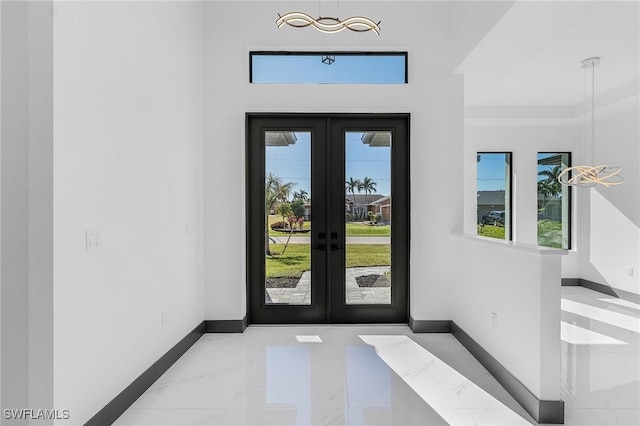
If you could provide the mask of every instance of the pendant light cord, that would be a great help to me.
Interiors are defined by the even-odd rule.
[[[589,151],[588,147],[590,142],[588,132],[588,112],[587,114],[588,103],[587,70],[583,71],[583,91],[584,95],[583,102],[583,137],[584,143],[583,147],[584,149],[583,153],[584,157],[584,163],[587,164],[593,163],[592,159],[587,158]]]
[[[340,4],[339,0],[337,0],[336,3],[336,18],[340,19],[339,18],[340,14]],[[323,0],[318,0],[318,17],[321,18],[323,17],[321,10],[321,1]]]
[[[595,63],[592,66],[592,147],[592,162],[595,166]]]

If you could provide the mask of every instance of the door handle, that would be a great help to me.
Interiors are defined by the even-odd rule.
[[[312,247],[312,249],[320,251],[325,251],[325,247],[326,248],[324,244],[319,244],[318,246],[314,247]]]
[[[337,244],[331,244],[331,251],[338,251],[338,249],[339,249]]]

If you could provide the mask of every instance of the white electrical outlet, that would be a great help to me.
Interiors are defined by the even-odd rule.
[[[629,267],[628,269],[627,267],[627,276],[632,277],[634,276],[634,269],[633,267]]]
[[[185,223],[185,234],[188,235],[194,234],[196,229],[196,225],[195,222],[190,221]]]
[[[160,315],[160,325],[162,326],[166,325],[167,321],[167,316],[166,311],[162,311]]]
[[[93,251],[98,249],[102,246],[103,242],[103,234],[102,230],[87,230],[85,234],[85,247],[86,251]]]
[[[491,315],[492,323],[492,327],[496,328],[497,326],[497,322],[498,314],[494,312],[492,312]]]

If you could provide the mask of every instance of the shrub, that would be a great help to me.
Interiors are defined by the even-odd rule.
[[[304,203],[303,202],[298,200],[291,203],[291,210],[293,215],[297,218],[304,217],[305,213]]]
[[[286,222],[280,221],[281,222],[276,222],[270,225],[272,230],[279,229],[288,229],[288,225]]]

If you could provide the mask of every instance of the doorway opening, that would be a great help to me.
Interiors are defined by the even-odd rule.
[[[408,320],[409,198],[409,115],[403,114],[247,114],[247,282],[249,323],[402,323]]]

